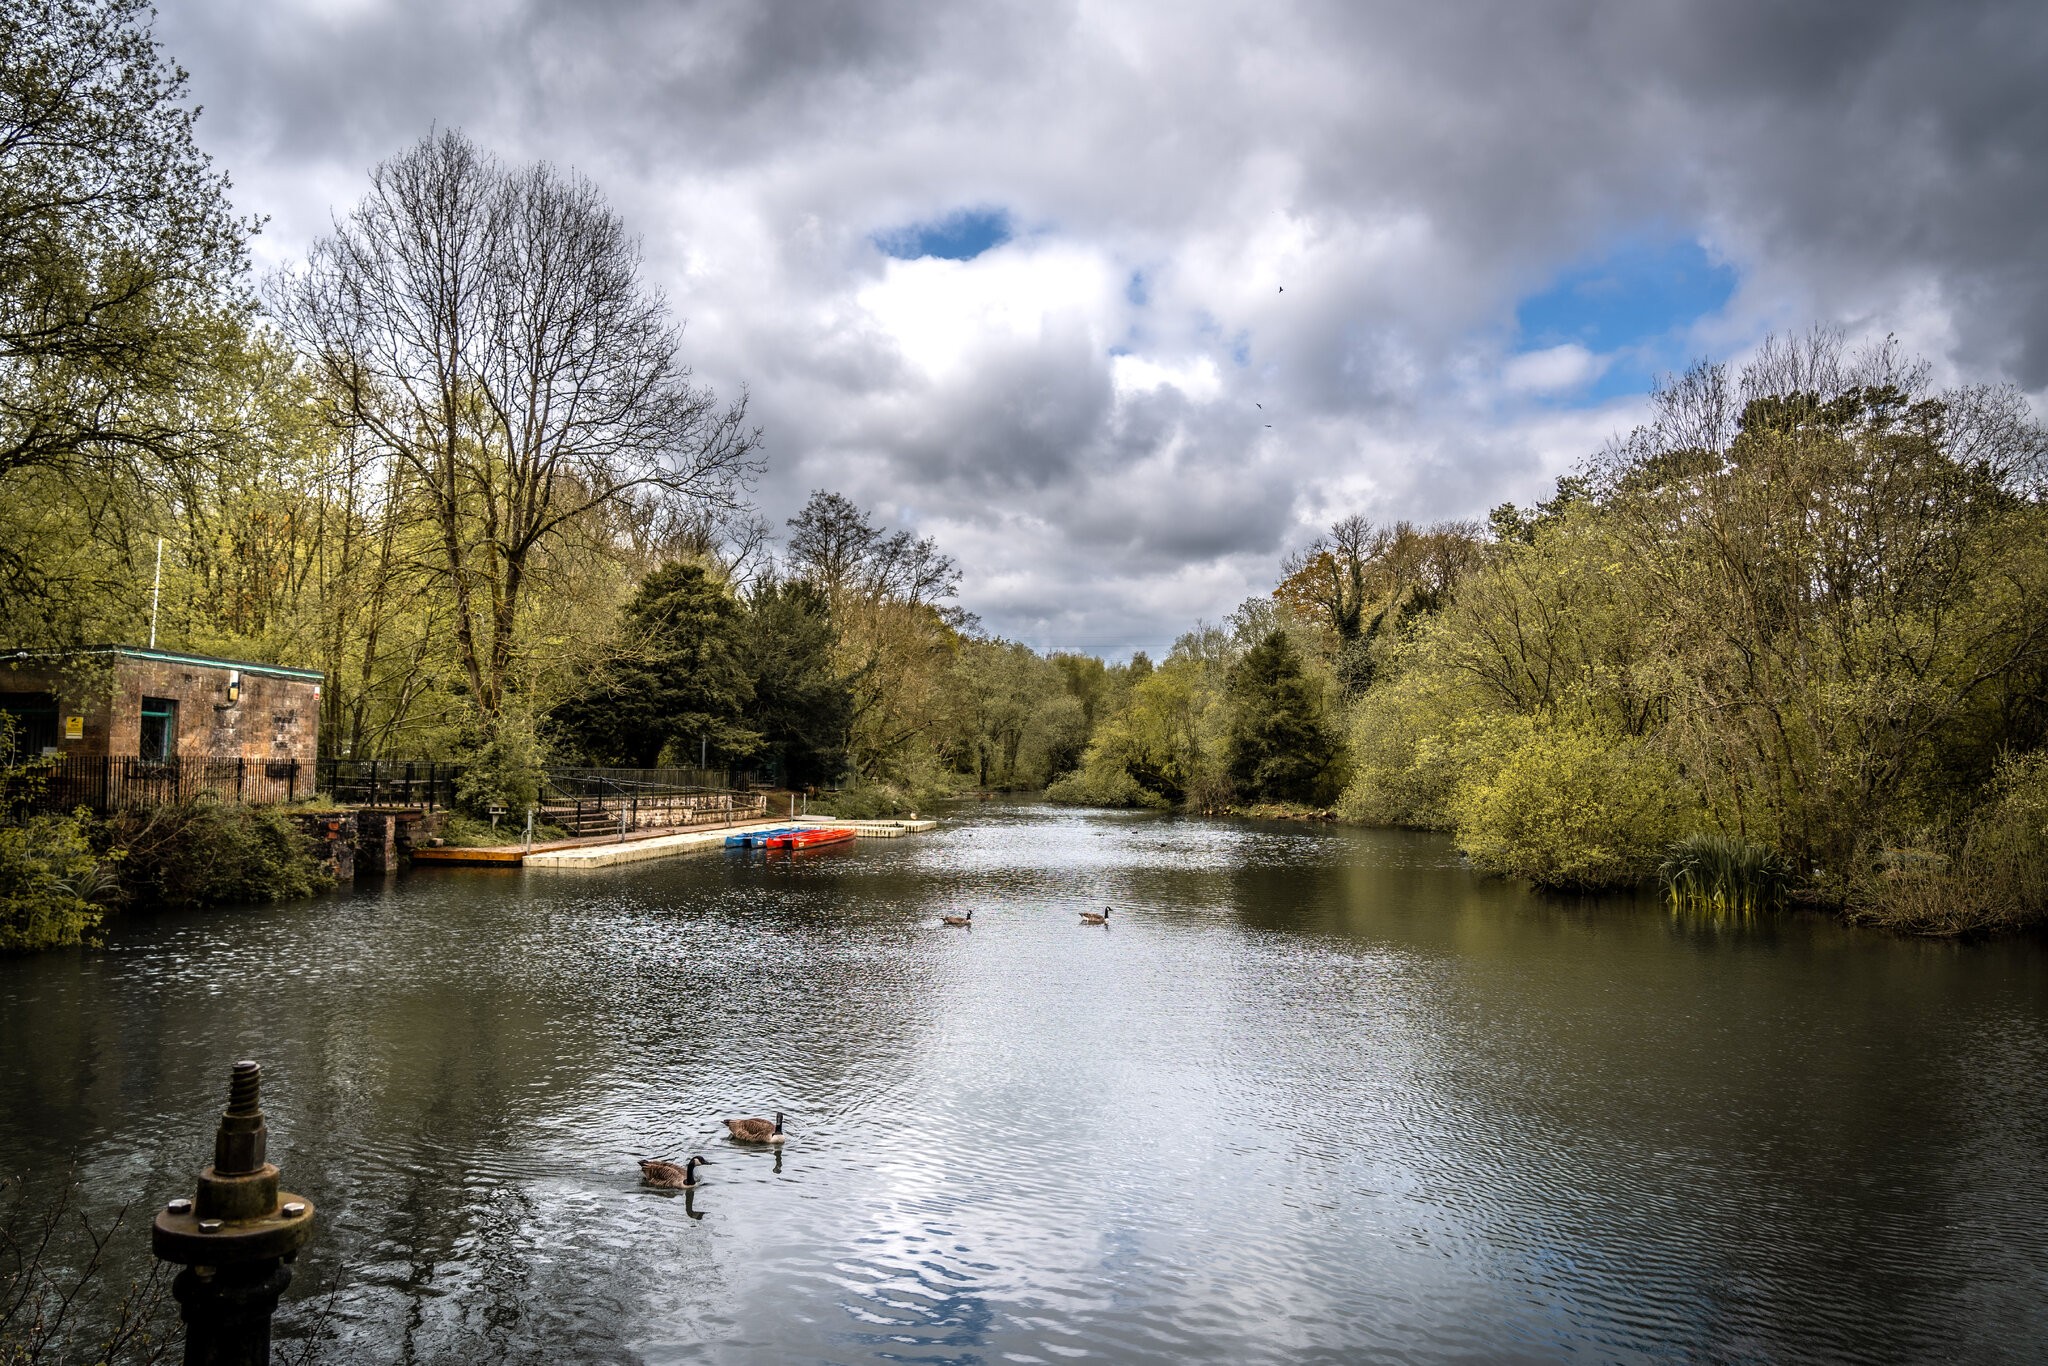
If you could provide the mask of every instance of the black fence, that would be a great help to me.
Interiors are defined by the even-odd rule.
[[[314,795],[313,766],[290,760],[188,759],[147,760],[117,756],[50,756],[18,765],[0,793],[0,804],[17,811],[71,811],[82,807],[100,814],[168,805],[206,795],[232,802],[277,803]]]
[[[652,799],[719,794],[730,791],[729,775],[725,771],[690,768],[616,768],[552,767],[545,769],[540,806],[609,804],[614,808],[639,800],[653,808],[665,805],[680,808],[689,804],[678,801],[660,802]],[[369,807],[409,807],[430,810],[455,804],[457,787],[465,765],[430,761],[326,759],[317,763],[318,787],[339,804]]]
[[[11,777],[0,776],[0,808],[16,811],[66,811],[84,807],[100,814],[171,804],[203,795],[252,804],[288,802],[321,794],[341,806],[434,809],[453,805],[464,765],[426,761],[323,759],[315,763],[234,759],[148,761],[134,757],[49,756],[17,765]],[[556,819],[579,830],[699,824],[754,814],[766,808],[760,797],[731,791],[726,772],[688,768],[625,769],[551,768],[546,770],[540,803],[542,819]]]
[[[401,807],[431,810],[455,804],[456,783],[464,771],[463,765],[424,761],[327,759],[318,761],[318,788],[339,804],[366,807]]]

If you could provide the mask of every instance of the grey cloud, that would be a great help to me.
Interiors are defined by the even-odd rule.
[[[457,124],[508,158],[550,157],[591,173],[648,243],[649,272],[690,320],[689,359],[721,389],[748,382],[774,465],[761,500],[778,521],[816,484],[915,507],[967,566],[969,603],[1000,631],[1025,622],[1099,648],[1162,647],[1190,614],[1218,615],[1270,583],[1280,555],[1348,497],[1374,517],[1476,515],[1503,497],[1529,497],[1603,436],[1600,413],[1565,422],[1541,402],[1466,390],[1510,347],[1515,301],[1626,233],[1704,234],[1749,282],[1715,336],[1741,346],[1761,327],[1833,319],[1906,331],[1906,343],[1977,376],[2048,387],[2048,17],[2016,0],[1784,5],[1767,0],[1208,3],[1171,7],[722,0],[492,7],[222,3],[168,7],[158,30],[208,108],[199,136],[237,180],[245,208],[275,214],[264,250],[290,257],[360,192],[363,170],[438,124]],[[989,348],[968,377],[933,382],[861,310],[856,296],[885,277],[872,232],[968,205],[1007,207],[1031,237],[1086,246],[1122,275],[1143,269],[1150,299]],[[1210,356],[1219,390],[1113,392],[1112,343],[1172,365]]]

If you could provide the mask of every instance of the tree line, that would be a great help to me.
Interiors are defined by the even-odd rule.
[[[505,165],[456,130],[434,132],[371,171],[363,195],[292,269],[252,282],[247,242],[260,225],[234,216],[140,0],[56,0],[0,26],[0,639],[24,647],[146,637],[161,546],[160,640],[181,648],[320,668],[326,753],[462,760],[475,807],[530,803],[544,760],[630,766],[697,762],[838,794],[842,810],[902,808],[967,788],[1047,791],[1056,801],[1210,811],[1291,808],[1450,832],[1478,866],[1567,890],[1663,881],[1713,906],[1809,897],[1890,923],[1946,931],[2040,920],[2047,892],[2048,555],[2042,430],[2010,389],[1940,385],[1891,343],[1852,354],[1830,333],[1773,341],[1738,372],[1706,362],[1658,386],[1652,420],[1590,457],[1543,503],[1425,527],[1346,517],[1285,565],[1274,591],[1182,636],[1164,657],[1111,662],[992,639],[959,603],[960,567],[934,545],[823,489],[774,538],[749,501],[765,456],[743,392],[721,398],[691,373],[676,312],[644,275],[636,240],[594,184],[546,165]]]
[[[1591,457],[1536,507],[1498,506],[1486,522],[1382,527],[1349,517],[1289,564],[1271,599],[1184,638],[1158,669],[1136,660],[1075,776],[1054,789],[1078,801],[1226,803],[1249,795],[1319,802],[1356,821],[1450,831],[1476,866],[1568,891],[1663,883],[1676,905],[1739,913],[1796,898],[1842,909],[1854,918],[1937,934],[2016,927],[2048,921],[2048,441],[2014,389],[1974,383],[1941,387],[1892,341],[1854,352],[1821,330],[1769,340],[1741,370],[1704,362],[1656,387],[1652,419]]]

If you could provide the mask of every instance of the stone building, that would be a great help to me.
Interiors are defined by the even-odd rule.
[[[128,759],[157,764],[173,761],[237,761],[268,766],[291,765],[310,775],[317,755],[322,673],[313,671],[128,646],[101,646],[55,651],[0,651],[0,709],[13,721],[13,751],[17,756]]]

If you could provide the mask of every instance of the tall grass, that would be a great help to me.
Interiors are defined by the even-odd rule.
[[[1737,837],[1714,832],[1688,836],[1670,845],[1658,872],[1672,910],[1716,917],[1745,918],[1782,905],[1789,880],[1789,869],[1773,850]]]

